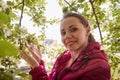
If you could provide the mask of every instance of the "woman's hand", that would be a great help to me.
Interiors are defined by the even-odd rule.
[[[40,46],[37,46],[37,47],[31,43],[27,43],[26,46],[32,55],[31,56],[26,53],[26,51],[20,50],[21,55],[27,63],[31,65],[32,68],[34,68],[38,66],[39,66],[39,64],[41,60],[42,57],[40,51],[41,53],[40,48]]]

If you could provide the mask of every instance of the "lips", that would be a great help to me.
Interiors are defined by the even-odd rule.
[[[72,46],[76,41],[70,41],[66,42],[66,45],[68,46]]]

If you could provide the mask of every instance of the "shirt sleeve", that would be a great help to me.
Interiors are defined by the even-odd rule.
[[[85,73],[80,80],[110,80],[110,71],[111,70],[102,68],[98,68],[96,69],[95,69],[91,71]]]
[[[47,76],[47,72],[45,68],[44,63],[41,59],[41,61],[39,66],[32,69],[31,70],[29,73],[32,77],[32,80],[55,80],[56,76],[56,70],[60,69],[58,67],[62,67],[61,66],[60,63],[59,63],[61,59],[61,56],[59,56],[56,60],[50,74],[48,75]],[[58,66],[57,68],[56,65]],[[63,55],[62,53],[61,55]]]
[[[32,77],[32,80],[49,80],[49,78],[46,71],[44,64],[44,63],[45,62],[41,61],[39,66],[32,69],[31,70],[29,73]]]
[[[55,78],[56,70],[53,66],[53,68],[50,74],[48,75],[47,76],[47,72],[45,68],[44,63],[45,62],[41,61],[39,66],[34,68],[35,69],[30,69],[32,70],[28,73],[32,76],[32,80],[54,80]]]

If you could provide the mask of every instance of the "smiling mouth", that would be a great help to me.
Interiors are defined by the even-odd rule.
[[[76,41],[71,41],[67,43],[67,46],[72,46],[75,42]]]

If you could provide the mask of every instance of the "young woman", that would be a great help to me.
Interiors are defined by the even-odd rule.
[[[68,13],[64,15],[60,25],[61,39],[63,43],[66,48],[66,52],[65,50],[56,60],[52,70],[50,74],[48,76],[45,68],[44,63],[42,59],[41,58],[40,52],[40,48],[35,48],[35,46],[31,44],[27,44],[27,47],[31,53],[32,53],[33,57],[28,56],[25,51],[20,51],[24,59],[30,64],[32,68],[30,72],[31,75],[33,80],[110,80],[110,67],[106,56],[103,50],[100,50],[100,44],[97,42],[96,42],[94,38],[90,32],[90,27],[88,22],[86,18],[80,14],[74,13]]]

